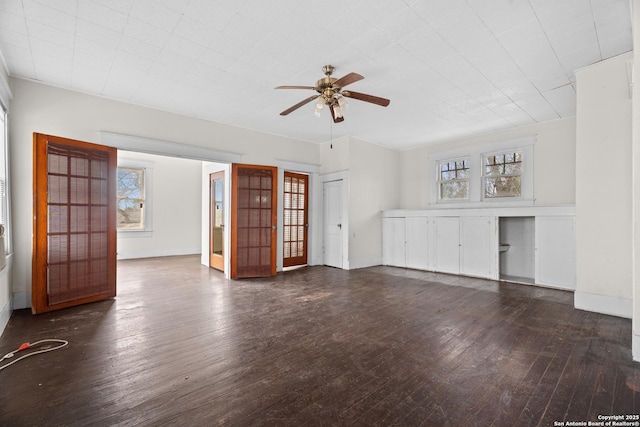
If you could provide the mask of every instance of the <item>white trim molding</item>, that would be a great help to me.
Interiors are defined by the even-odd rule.
[[[11,305],[12,300],[8,300],[4,306],[0,311],[0,336],[8,324],[12,312]]]
[[[632,359],[637,362],[640,362],[640,335],[633,333],[632,336]]]
[[[632,304],[632,300],[626,298],[611,296],[595,294],[579,291],[575,291],[574,296],[574,307],[577,309],[631,319],[633,313]]]
[[[155,250],[157,249],[148,249],[129,251],[118,251],[117,256],[117,260],[137,259],[146,258],[191,255],[201,255],[201,247],[195,247],[193,248],[167,249]]]
[[[6,109],[8,109],[10,101],[13,97],[8,81],[9,74],[5,59],[0,51],[0,105]]]
[[[168,141],[103,131],[100,131],[101,140],[101,144],[123,150],[141,152],[149,154],[166,155],[175,157],[191,159],[224,163],[237,163],[241,162],[242,154],[211,149],[205,147]]]
[[[23,309],[26,308],[31,308],[32,294],[31,290],[27,291],[22,291],[12,293],[12,301],[11,305],[13,310]]]

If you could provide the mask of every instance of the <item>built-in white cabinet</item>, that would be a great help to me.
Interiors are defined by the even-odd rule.
[[[460,217],[461,226],[460,231],[460,273],[464,275],[488,278],[497,278],[497,259],[498,253],[497,226],[496,217],[486,216],[470,216],[468,217]]]
[[[460,217],[433,217],[434,243],[434,270],[440,272],[455,274],[460,274]]]
[[[383,264],[386,265],[401,267],[406,267],[406,250],[405,246],[406,226],[406,219],[402,217],[389,217],[383,219],[382,237],[386,250],[383,250]]]
[[[405,261],[406,267],[415,269],[428,270],[432,268],[429,258],[428,242],[429,234],[429,223],[427,217],[407,217],[405,224],[405,239],[406,243],[405,248]]]
[[[386,265],[478,277],[531,283],[565,289],[575,289],[576,272],[575,216],[573,207],[546,208],[530,207],[501,209],[396,210],[383,212],[383,264]]]
[[[575,218],[571,216],[546,216],[535,218],[536,259],[536,283],[544,285],[574,290],[576,283],[576,251]]]

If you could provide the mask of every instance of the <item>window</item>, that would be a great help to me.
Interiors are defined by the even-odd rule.
[[[483,164],[483,194],[484,198],[515,197],[521,197],[522,193],[521,182],[522,163],[523,157],[522,152],[509,152],[504,153],[484,155]]]
[[[117,211],[117,226],[118,230],[145,230],[145,172],[144,168],[123,167],[119,167],[117,173]]]
[[[0,224],[5,228],[5,250],[9,253],[11,249],[10,246],[11,240],[9,235],[10,231],[9,218],[9,204],[7,168],[7,140],[7,124],[6,113],[0,105]]]
[[[430,206],[446,208],[474,207],[495,206],[526,206],[534,203],[534,171],[533,167],[535,136],[526,136],[520,138],[485,144],[474,144],[446,151],[437,151],[429,155],[429,167],[433,178],[429,180]]]
[[[152,237],[153,190],[153,162],[142,160],[135,157],[129,158],[119,156],[125,152],[120,151],[118,159],[117,188],[117,221],[118,237],[126,238],[131,237]],[[136,157],[137,153],[128,153]]]
[[[457,159],[455,160],[447,160],[439,162],[439,174],[438,178],[439,194],[439,199],[444,200],[453,200],[468,199],[469,195],[469,159]]]

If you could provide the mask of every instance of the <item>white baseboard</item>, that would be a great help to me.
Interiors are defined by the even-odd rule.
[[[7,302],[0,312],[0,336],[1,336],[8,323],[11,316],[11,305],[10,301],[7,301]]]
[[[193,255],[201,255],[201,248],[199,247],[197,248],[171,249],[130,251],[118,251],[117,256],[117,260],[136,259],[142,258],[163,257],[170,256]]]
[[[351,270],[376,266],[382,265],[382,257],[374,257],[372,258],[367,258],[354,260],[350,260],[347,269]]]
[[[583,292],[575,291],[574,296],[574,307],[577,309],[600,313],[610,315],[631,319],[633,314],[632,300],[627,298],[608,296]]]
[[[12,309],[15,310],[29,308],[31,307],[31,290],[28,291],[14,292],[12,296]]]
[[[640,360],[640,335],[633,333],[632,336],[632,359],[635,361],[639,362]]]

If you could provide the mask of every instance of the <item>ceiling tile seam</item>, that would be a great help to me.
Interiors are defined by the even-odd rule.
[[[154,65],[158,63],[159,58],[166,46],[168,42],[169,38],[167,38],[159,49],[153,60],[151,60],[149,65],[145,73],[149,74],[154,67]],[[141,80],[133,91],[130,99],[134,99],[136,96],[144,80]],[[180,21],[181,20],[177,20],[173,27],[169,32],[171,35],[176,36],[174,33],[177,26]],[[129,23],[129,19],[131,16],[131,10],[127,18],[127,24]],[[185,13],[180,13],[182,19]]]
[[[527,111],[522,109],[520,105],[515,102],[509,95],[499,88],[483,73],[474,65],[467,60],[464,54],[457,49],[445,38],[427,21],[418,14],[405,0],[405,3],[424,23],[448,45],[450,49],[458,54],[494,88],[508,99],[521,110],[525,114],[535,121],[535,120]],[[504,52],[509,54],[482,18],[470,4],[465,0],[465,2],[470,9],[488,31],[493,35],[495,40],[499,43]],[[474,100],[480,102],[477,98],[471,95],[444,75],[431,67],[427,66],[457,88]],[[488,107],[488,109],[503,119],[511,123],[511,121]],[[514,61],[515,66],[526,76],[526,75],[519,65]],[[461,113],[465,114],[465,111],[461,110],[456,106],[453,107]],[[399,45],[406,51],[407,51],[400,43]],[[536,86],[536,90],[540,93]]]
[[[74,34],[73,43],[71,63],[71,70],[70,83],[71,87],[74,87],[74,83],[73,79],[74,73],[77,48],[76,43],[77,38],[78,18],[78,4],[76,1],[75,12],[74,27],[73,36]]]
[[[488,31],[493,35],[495,40],[509,57],[513,59],[512,57],[506,49],[504,45],[496,35],[487,25],[485,21],[479,16],[474,8],[465,0],[467,4],[473,12],[483,24]],[[521,104],[522,100],[519,102],[500,89],[496,87],[499,91],[533,121],[538,122],[526,109],[522,108]],[[513,60],[515,66],[527,79],[539,94],[541,97],[542,95],[539,89],[531,80],[526,73],[518,63],[517,61]],[[471,63],[469,63],[474,69],[493,85],[493,83]],[[529,0],[529,4],[539,23],[540,23],[538,17]],[[545,30],[545,35],[551,46],[551,44]],[[554,49],[554,54],[557,60],[557,55]],[[504,119],[510,122],[510,121],[502,116],[499,116]]]
[[[118,46],[116,49],[116,56],[120,49],[122,42],[123,44],[124,32],[126,28],[129,23],[130,18],[133,7],[133,1],[129,8],[129,9],[124,27],[120,34],[120,38],[118,42]],[[101,90],[103,95],[106,93],[106,89],[113,70],[114,60],[112,60],[111,65],[104,83]],[[130,101],[134,96],[131,95],[128,100]],[[131,93],[136,92],[139,86]]]
[[[500,46],[502,50],[507,56],[513,60],[513,63],[522,74],[529,82],[530,80],[527,75],[517,62],[516,62],[505,48],[503,44],[497,36],[491,29],[484,20],[477,12],[469,2],[468,0],[464,0],[467,4],[489,32],[493,35],[494,39]],[[501,89],[496,87],[496,89],[508,99],[515,106],[535,122],[538,121],[527,111],[512,97]],[[476,67],[473,64],[469,63],[473,68],[495,87],[489,78]],[[514,123],[512,121],[499,114],[498,115],[502,118],[510,123]],[[542,95],[537,87],[532,82],[532,86]],[[531,8],[530,1],[529,3]]]
[[[594,32],[595,32],[596,38],[598,42],[598,48],[600,60],[604,59],[603,58],[601,43],[600,38],[598,31],[598,29],[595,22],[595,16],[593,12],[593,9],[592,0],[589,0],[589,8],[592,20]]]
[[[535,120],[526,110],[522,109],[520,105],[513,99],[501,89],[496,86],[481,71],[466,59],[467,58],[458,52],[463,60],[472,68],[486,80],[495,90],[503,95],[508,99],[515,105],[532,119]],[[428,66],[427,67],[429,68],[462,92],[466,95],[471,99],[477,102],[483,104],[477,97],[473,96],[466,91],[461,87],[451,80],[445,75],[438,71]],[[486,108],[490,111],[497,115],[501,118],[511,123],[507,118],[501,115],[492,109],[490,108]],[[461,109],[455,105],[451,106],[461,113],[466,114],[467,112]],[[502,45],[500,46],[504,49]]]
[[[37,81],[39,80],[38,77],[35,65],[35,60],[33,54],[33,50],[31,42],[31,36],[28,22],[26,12],[24,8],[24,4],[21,0],[20,4],[22,9],[22,15],[25,22],[25,26],[27,34],[27,39],[29,47],[29,55],[31,59],[31,65],[33,72],[33,79]]]
[[[538,23],[542,29],[546,40],[547,40],[557,62],[564,73],[566,78],[570,83],[570,74],[573,74],[573,70],[569,75],[564,68],[556,50],[553,43],[552,43],[547,30],[540,19],[538,13],[533,5],[530,0],[528,0],[534,15]],[[534,85],[540,94],[546,100],[543,94],[538,87]],[[593,10],[591,6],[590,0],[589,1],[589,7],[593,17]],[[553,106],[547,102],[553,110]]]

